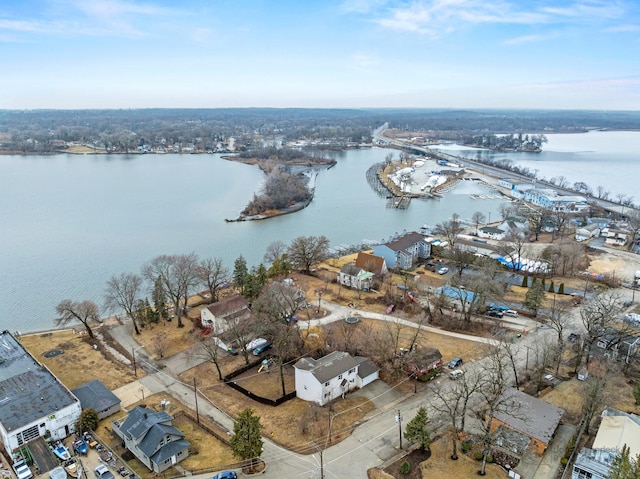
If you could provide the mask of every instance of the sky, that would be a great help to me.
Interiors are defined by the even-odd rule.
[[[175,0],[0,0],[0,109],[293,107],[372,108],[500,108],[640,110],[640,0]]]

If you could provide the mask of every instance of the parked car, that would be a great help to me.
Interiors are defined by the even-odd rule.
[[[237,475],[236,472],[230,471],[224,471],[215,475],[212,479],[237,479]]]
[[[13,464],[13,468],[15,472],[18,479],[29,479],[33,477],[32,472],[27,464],[23,460],[19,460]]]
[[[459,379],[460,377],[464,375],[464,371],[460,369],[456,369],[452,371],[449,374],[450,379],[455,380]]]
[[[94,473],[97,479],[114,479],[114,475],[113,474],[104,464],[100,464],[94,469]]]
[[[578,333],[570,333],[567,338],[569,342],[574,342],[580,339],[581,337],[582,336]]]
[[[449,270],[449,268],[447,267],[442,267],[437,270],[437,274],[442,275],[446,274]]]
[[[395,309],[395,305],[394,304],[389,304],[386,310],[387,315],[388,314],[392,313]]]
[[[265,340],[265,342],[260,344],[253,349],[251,353],[255,356],[258,356],[272,347],[271,343]]]
[[[501,318],[505,315],[504,314],[502,311],[494,310],[490,310],[486,312],[486,316],[490,317]]]
[[[448,366],[450,369],[454,369],[462,365],[464,363],[463,362],[462,358],[458,357],[456,357],[449,361]]]
[[[518,312],[514,310],[509,310],[511,309],[504,311],[503,314],[507,316],[514,317],[518,317]]]

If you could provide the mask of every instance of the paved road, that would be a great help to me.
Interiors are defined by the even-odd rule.
[[[427,406],[431,388],[446,387],[449,380],[445,375],[428,384],[420,384],[419,392],[398,396],[397,392],[386,401],[379,401],[380,407],[367,416],[349,437],[338,444],[328,447],[323,453],[324,471],[325,477],[367,479],[367,469],[381,465],[399,452],[399,434],[395,416],[399,410],[404,419],[403,425],[413,417],[420,406]],[[139,380],[116,391],[116,395],[128,398],[131,403],[139,400],[141,395],[169,391],[186,405],[195,410],[195,396],[191,385],[181,383],[177,378],[180,373],[198,364],[202,360],[188,353],[181,353],[162,361],[163,369],[156,369],[157,365],[133,339],[128,325],[116,325],[111,331],[114,338],[129,350],[135,350],[138,362],[149,374]],[[268,466],[262,477],[267,479],[296,478],[320,478],[319,454],[303,455],[284,449],[266,438],[263,457]],[[416,323],[390,315],[360,311],[325,301],[321,305],[331,313],[321,319],[311,321],[310,325],[324,324],[343,319],[348,315],[359,314],[363,317],[396,321],[408,327],[417,327]],[[553,339],[555,331],[532,328],[530,333],[518,339],[518,365],[524,367],[526,361],[534,361],[527,356],[535,347],[535,343]],[[215,398],[198,397],[198,412],[219,424],[228,431],[233,431],[233,419],[215,406]],[[495,340],[439,330],[428,326],[420,326],[426,330],[481,343],[495,343]],[[477,364],[464,366],[483,368],[482,361]],[[510,318],[515,321],[531,321],[524,318]],[[300,327],[308,326],[308,322],[300,321]],[[546,479],[537,475],[535,479]]]

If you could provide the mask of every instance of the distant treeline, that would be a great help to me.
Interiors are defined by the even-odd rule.
[[[236,150],[264,148],[264,139],[275,139],[287,141],[303,139],[326,148],[340,148],[370,142],[373,130],[388,121],[390,127],[408,131],[425,131],[425,136],[459,142],[480,135],[585,131],[590,128],[609,129],[640,129],[640,112],[606,111],[487,110],[421,109],[316,109],[231,108],[227,109],[144,109],[122,110],[0,110],[0,149],[7,151],[38,152],[52,152],[64,149],[64,142],[80,143],[115,153],[132,151],[147,146],[146,152],[172,146],[174,151],[218,151],[230,137],[234,137]]]
[[[290,148],[283,148],[269,147],[267,148],[260,148],[239,152],[238,157],[246,159],[259,159],[264,160],[273,159],[283,163],[299,160],[304,160],[314,158],[302,150]]]

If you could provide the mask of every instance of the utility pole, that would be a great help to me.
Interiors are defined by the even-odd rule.
[[[399,426],[399,446],[402,451],[402,419],[403,419],[399,409],[398,410],[397,414],[395,418]]]
[[[135,350],[132,346],[132,359],[134,370],[134,377],[138,378],[137,377],[137,370],[135,352]]]
[[[194,376],[193,380],[194,386],[195,402],[195,406],[197,423],[200,424],[199,418],[198,401],[198,396],[196,383],[196,379]]]

